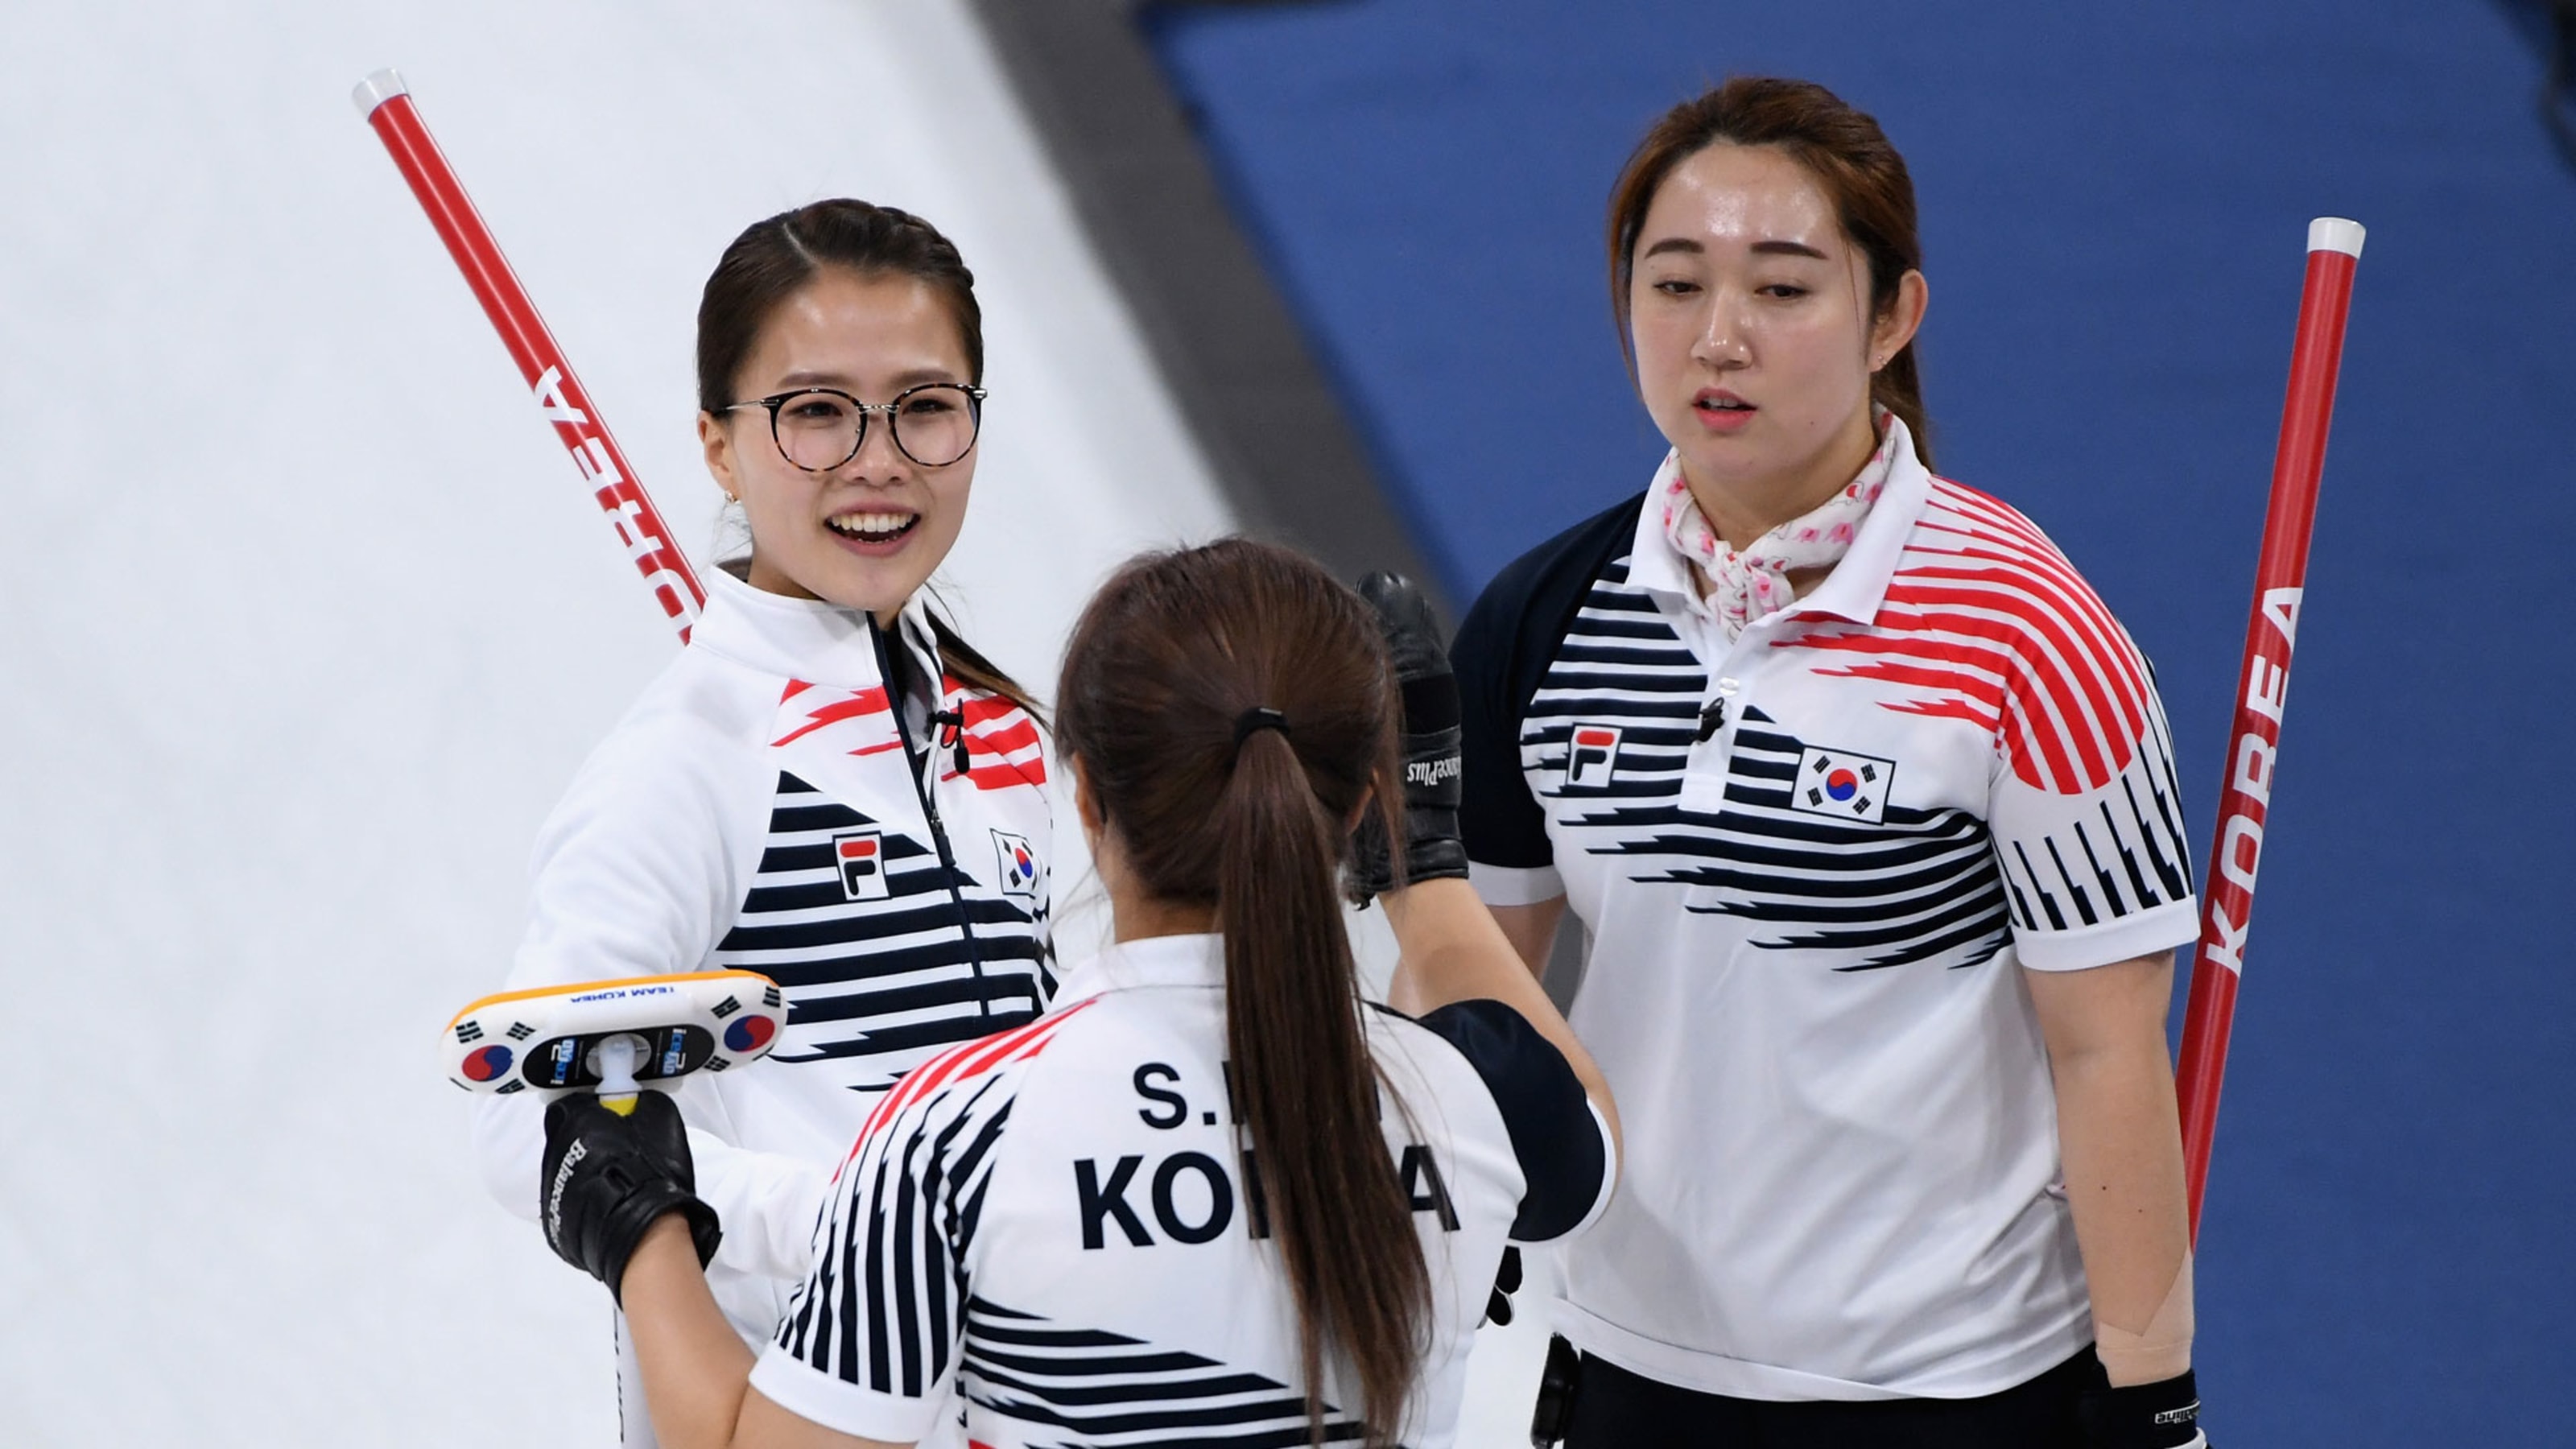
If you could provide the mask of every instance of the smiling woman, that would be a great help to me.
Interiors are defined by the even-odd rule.
[[[945,236],[909,213],[842,198],[758,222],[731,243],[706,286],[698,318],[699,434],[711,477],[744,510],[751,550],[715,573],[690,643],[585,765],[539,840],[531,920],[506,984],[512,989],[731,967],[764,973],[784,989],[788,1021],[761,1072],[689,1078],[664,1123],[696,1163],[687,1187],[707,1206],[708,1280],[736,1336],[765,1342],[807,1260],[807,1239],[829,1179],[869,1111],[900,1075],[946,1046],[1032,1021],[1055,995],[1049,874],[1052,846],[1044,739],[1022,692],[927,608],[925,585],[960,536],[975,472],[984,349],[972,275]],[[544,1132],[534,1104],[502,1096],[483,1107],[476,1130],[488,1182],[507,1207],[535,1216]],[[622,1418],[628,1445],[653,1443],[630,1345],[620,1334]],[[594,1273],[622,1261],[634,1241],[613,1236],[556,1241],[557,1251]]]
[[[867,277],[836,269],[820,273],[778,308],[737,378],[762,395],[702,417],[701,432],[710,471],[744,507],[755,543],[747,581],[772,592],[830,599],[890,620],[957,535],[972,477],[971,451],[980,396],[968,383],[949,310],[926,282],[902,276]],[[888,425],[871,431],[869,421],[882,410]],[[858,391],[895,400],[861,402]]]
[[[959,537],[972,482],[984,394],[981,319],[971,273],[946,237],[905,211],[837,198],[759,222],[735,240],[709,279],[698,315],[699,433],[709,472],[745,513],[752,553],[731,567],[757,589],[865,610],[885,626],[922,589]],[[1027,695],[927,611],[925,619],[966,679],[1027,707]],[[742,422],[766,414],[766,444]]]

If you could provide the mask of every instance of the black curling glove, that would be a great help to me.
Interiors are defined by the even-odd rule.
[[[1506,1243],[1499,1263],[1496,1278],[1490,1290],[1486,1312],[1486,1321],[1497,1326],[1508,1326],[1514,1320],[1514,1304],[1511,1295],[1521,1287],[1523,1280],[1523,1266],[1517,1246]]]
[[[2081,1396],[2079,1408],[2088,1449],[2205,1449],[2207,1443],[2198,1426],[2199,1401],[2194,1374],[2189,1370],[2176,1377],[2153,1383],[2115,1388],[2096,1369],[2096,1383]]]
[[[680,1111],[662,1092],[647,1090],[638,1093],[632,1115],[613,1113],[591,1092],[572,1093],[550,1104],[545,1115],[546,1141],[539,1192],[540,1222],[550,1246],[566,1261],[600,1279],[617,1296],[629,1258],[649,1226],[664,1214],[677,1211],[687,1218],[701,1266],[712,1258],[721,1236],[716,1211],[694,1195],[693,1167]]]
[[[1409,883],[1442,878],[1465,878],[1469,871],[1458,822],[1462,785],[1459,695],[1435,617],[1420,590],[1399,575],[1381,571],[1363,577],[1357,591],[1372,606],[1388,648],[1402,696],[1399,749],[1405,821],[1404,878]],[[1352,896],[1362,904],[1395,885],[1385,828],[1373,812],[1364,818],[1356,837]]]

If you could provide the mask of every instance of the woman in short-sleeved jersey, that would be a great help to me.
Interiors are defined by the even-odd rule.
[[[1378,630],[1431,670],[1405,681],[1408,740],[1453,748],[1454,693],[1419,596],[1370,607],[1297,554],[1239,541],[1136,561],[1109,583],[1078,624],[1063,672],[1058,732],[1114,915],[1116,945],[1069,975],[1056,1008],[1033,1024],[933,1058],[878,1107],[840,1170],[804,1287],[757,1366],[717,1318],[678,1216],[687,1147],[647,1099],[629,1119],[575,1096],[549,1113],[549,1162],[567,1205],[550,1231],[559,1250],[620,1288],[663,1443],[679,1447],[912,1443],[928,1431],[949,1384],[965,1399],[967,1439],[997,1449],[1152,1443],[1447,1445],[1454,1438],[1466,1354],[1508,1236],[1539,1241],[1570,1233],[1602,1210],[1617,1155],[1599,1076],[1464,881],[1420,876],[1464,871],[1439,811],[1407,833],[1408,885],[1384,897],[1404,955],[1397,992],[1424,1013],[1415,1019],[1360,1001],[1336,887],[1352,824],[1375,798],[1397,799],[1396,690]]]
[[[1540,546],[1492,582],[1453,643],[1465,711],[1465,840],[1477,886],[1535,969],[1570,907],[1590,939],[1572,1022],[1619,1092],[1631,1145],[1628,1181],[1598,1230],[1566,1250],[1558,1329],[1583,1352],[1569,1445],[2179,1445],[2195,1442],[2188,1244],[2166,1022],[2172,951],[2196,926],[2165,724],[2140,653],[2060,551],[2011,506],[1930,472],[1911,343],[1927,305],[1908,173],[1874,122],[1816,86],[1741,78],[1669,112],[1641,144],[1612,195],[1612,293],[1642,399],[1672,450],[1645,490]]]
[[[696,1145],[698,1189],[725,1225],[709,1276],[739,1333],[765,1341],[805,1265],[805,1244],[830,1174],[851,1134],[901,1073],[948,1046],[1033,1020],[1049,1001],[1049,809],[1039,732],[1014,687],[927,610],[922,588],[959,534],[975,470],[983,351],[972,277],[949,241],[918,217],[858,200],[827,200],[757,223],[732,242],[706,285],[698,319],[699,430],[711,474],[748,523],[749,557],[707,575],[708,602],[688,644],[583,766],[538,843],[530,923],[506,982],[512,988],[738,967],[776,979],[790,1007],[782,1038],[759,1071],[690,1079],[679,1096]],[[488,1183],[506,1206],[534,1216],[541,1115],[527,1098],[498,1097],[479,1109],[475,1132]],[[652,1442],[622,1337],[620,1382],[627,1444]]]

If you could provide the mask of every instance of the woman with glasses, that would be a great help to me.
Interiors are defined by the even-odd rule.
[[[928,608],[923,588],[959,535],[975,471],[984,354],[972,276],[950,242],[924,221],[897,210],[845,199],[819,202],[754,224],[729,246],[706,285],[698,316],[699,433],[709,473],[749,526],[749,554],[709,573],[707,606],[686,648],[587,761],[543,831],[535,861],[531,920],[505,984],[512,989],[721,968],[760,971],[784,988],[791,1012],[770,1060],[754,1072],[689,1078],[677,1095],[696,1163],[696,1190],[723,1223],[707,1276],[735,1333],[763,1342],[807,1264],[807,1241],[828,1180],[857,1127],[900,1075],[945,1047],[1034,1020],[1051,999],[1048,764],[1027,696]],[[489,1185],[506,1206],[533,1218],[542,1131],[535,1104],[503,1096],[480,1108],[475,1135]],[[620,1381],[626,1444],[653,1442],[622,1331]]]
[[[1579,1230],[1608,1200],[1617,1162],[1615,1118],[1599,1075],[1468,886],[1444,792],[1416,762],[1454,763],[1456,697],[1427,604],[1381,575],[1364,600],[1292,551],[1231,540],[1132,562],[1106,585],[1077,624],[1061,677],[1059,735],[1083,826],[1112,906],[1116,944],[1069,975],[1057,1008],[1025,1029],[959,1048],[919,1068],[859,1132],[813,1234],[809,1273],[775,1340],[756,1356],[729,1333],[699,1273],[694,1233],[707,1214],[687,1187],[694,1144],[650,1091],[623,1117],[576,1093],[548,1110],[549,1241],[619,1294],[637,1343],[650,1411],[668,1449],[851,1449],[915,1443],[936,1428],[953,1385],[971,1444],[997,1446],[1408,1444],[1433,1449],[1455,1442],[1469,1349],[1507,1238],[1541,1242]],[[1418,1019],[1363,1003],[1339,899],[1345,870],[1381,892],[1404,957],[1394,994]],[[1401,887],[1382,850],[1354,853],[1351,826],[1367,815],[1404,842]]]
[[[1931,472],[1912,344],[1928,304],[1907,167],[1876,123],[1815,84],[1742,77],[1669,111],[1643,139],[1612,192],[1610,291],[1640,398],[1671,450],[1644,488],[1503,570],[1454,641],[1464,720],[1463,834],[1477,888],[1535,969],[1570,909],[1589,936],[1572,1022],[1620,1095],[1633,1166],[1601,1228],[1567,1250],[1558,1328],[1582,1353],[1567,1445],[2178,1446],[2198,1443],[2183,1169],[2165,1027],[2173,953],[2197,927],[2166,729],[2149,670],[2129,636],[2039,527],[2006,504]]]

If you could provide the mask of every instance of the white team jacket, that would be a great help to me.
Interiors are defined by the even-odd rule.
[[[1030,1026],[934,1058],[877,1108],[845,1163],[814,1239],[811,1272],[751,1379],[765,1395],[812,1421],[872,1439],[912,1443],[938,1427],[951,1389],[966,1403],[966,1438],[981,1449],[1156,1443],[1302,1444],[1307,1441],[1293,1299],[1265,1229],[1257,1171],[1235,1125],[1228,1088],[1222,938],[1184,935],[1124,943],[1070,975],[1057,1008]],[[1370,1051],[1381,1071],[1386,1164],[1410,1199],[1433,1290],[1428,1349],[1401,1442],[1436,1449],[1454,1440],[1468,1352],[1507,1236],[1541,1242],[1580,1230],[1607,1202],[1616,1166],[1605,1128],[1561,1054],[1515,1013],[1493,1001],[1465,1001],[1412,1020],[1378,1007],[1365,1012]],[[1332,1441],[1358,1438],[1351,1397],[1329,1371],[1322,1392]]]
[[[692,1077],[675,1096],[690,1125],[698,1193],[720,1213],[725,1238],[708,1276],[719,1300],[746,1338],[765,1339],[807,1259],[807,1245],[827,1179],[870,1111],[900,1075],[944,1048],[1033,1020],[1054,994],[1049,928],[1050,819],[1041,732],[1016,705],[962,688],[942,670],[918,599],[900,616],[900,643],[861,612],[767,593],[711,570],[708,603],[687,647],[586,762],[543,831],[535,855],[532,913],[504,989],[733,967],[773,976],[790,1001],[789,1021],[771,1058],[726,1077]],[[489,1189],[510,1210],[534,1218],[542,1141],[540,1105],[524,1096],[480,1102],[473,1132]],[[909,679],[940,681],[937,701],[889,697],[887,650],[909,650]]]

